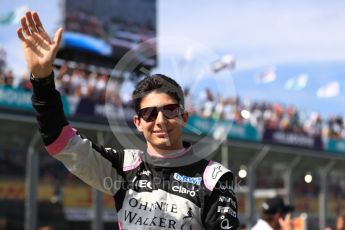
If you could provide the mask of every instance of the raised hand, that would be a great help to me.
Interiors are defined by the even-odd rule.
[[[23,49],[28,68],[35,78],[43,78],[49,76],[53,70],[52,66],[57,52],[59,47],[62,35],[62,28],[59,28],[55,33],[53,40],[51,40],[47,32],[45,32],[44,28],[37,13],[35,12],[27,11],[25,17],[21,17],[21,27],[17,29],[17,34],[23,46]]]

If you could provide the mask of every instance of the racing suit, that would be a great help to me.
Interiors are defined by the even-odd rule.
[[[41,79],[31,78],[33,89],[32,103],[35,110],[40,132],[47,150],[52,156],[63,163],[69,171],[94,188],[113,196],[118,216],[118,223],[120,229],[231,229],[237,229],[239,223],[237,213],[237,202],[234,189],[234,177],[232,172],[218,163],[199,158],[193,153],[192,145],[184,142],[184,150],[176,153],[172,153],[163,158],[158,158],[138,149],[112,149],[99,146],[81,135],[69,124],[65,117],[59,92],[55,88],[53,72],[49,77]]]

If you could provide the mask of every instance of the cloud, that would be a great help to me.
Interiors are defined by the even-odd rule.
[[[237,56],[239,64],[238,68],[250,68],[262,65],[269,65],[287,62],[296,62],[310,60],[345,60],[345,30],[340,29],[345,25],[345,16],[342,11],[345,6],[345,2],[341,1],[324,2],[320,1],[289,1],[281,2],[261,0],[254,2],[223,1],[217,4],[204,2],[206,4],[192,4],[187,0],[182,10],[179,6],[181,2],[175,0],[176,8],[170,3],[161,2],[161,20],[159,30],[161,34],[170,34],[184,36],[197,40],[213,49],[233,53]]]

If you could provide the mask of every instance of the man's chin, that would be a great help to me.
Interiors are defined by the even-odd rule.
[[[168,138],[166,138],[158,140],[153,143],[152,144],[153,147],[158,149],[165,150],[171,150],[172,146],[172,144]]]

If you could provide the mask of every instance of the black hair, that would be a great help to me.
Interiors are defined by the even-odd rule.
[[[269,222],[273,221],[274,217],[275,214],[268,214],[264,212],[261,212],[261,219],[266,220],[264,221]]]
[[[137,83],[136,87],[132,94],[132,99],[136,113],[138,113],[138,112],[140,108],[140,104],[143,98],[150,93],[153,92],[165,93],[175,99],[182,109],[184,109],[184,98],[183,91],[181,87],[176,81],[171,78],[161,74],[155,74],[150,76],[146,76],[144,79]]]

